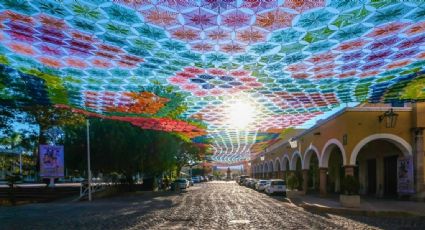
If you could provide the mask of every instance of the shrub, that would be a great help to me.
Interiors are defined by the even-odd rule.
[[[343,190],[345,195],[357,195],[359,191],[359,182],[354,176],[348,175],[346,176],[345,177],[343,183]]]
[[[6,178],[7,183],[10,188],[13,188],[17,182],[21,180],[22,179],[20,174],[16,173],[11,174],[13,175],[7,175]]]
[[[289,175],[287,179],[287,184],[289,189],[293,190],[299,187],[299,180],[297,176],[293,173]]]

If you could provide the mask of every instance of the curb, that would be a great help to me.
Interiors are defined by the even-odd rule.
[[[358,209],[340,208],[334,208],[314,205],[306,204],[299,204],[293,203],[299,207],[303,208],[304,210],[316,212],[323,212],[335,214],[358,215],[362,216],[375,217],[425,217],[425,215],[423,215],[415,213],[402,211],[391,211],[387,210],[383,211],[367,210]]]

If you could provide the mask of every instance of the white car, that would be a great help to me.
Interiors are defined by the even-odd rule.
[[[259,180],[255,187],[256,190],[259,191],[264,191],[265,188],[267,184],[268,180]]]
[[[270,180],[265,187],[265,192],[270,195],[278,193],[283,195],[286,196],[286,184],[284,180],[276,179],[274,180]]]
[[[188,186],[188,181],[185,179],[181,179],[183,178],[179,179],[178,179],[174,181],[176,187],[178,187],[180,189],[186,189]]]

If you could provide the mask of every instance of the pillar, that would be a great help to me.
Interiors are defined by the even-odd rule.
[[[377,181],[376,196],[378,197],[382,197],[384,194],[384,161],[382,156],[380,156],[376,158],[376,165]]]
[[[345,172],[345,176],[354,176],[354,167],[356,166],[350,165],[345,165],[344,168]]]
[[[425,192],[424,163],[424,153],[425,155],[424,148],[424,139],[423,132],[424,128],[415,128],[414,131],[414,140],[413,153],[414,159],[413,159],[415,167],[414,171],[415,183],[415,189],[418,194],[421,193]]]
[[[363,195],[367,194],[368,189],[367,186],[367,161],[365,160],[359,160],[359,165],[358,163],[359,171],[359,178],[360,190],[360,194],[364,194]]]
[[[306,195],[308,188],[308,174],[309,170],[307,169],[303,169],[302,171],[303,183],[302,185],[303,191]]]
[[[320,196],[322,196],[322,197],[327,195],[327,174],[328,168],[319,168],[320,178]]]

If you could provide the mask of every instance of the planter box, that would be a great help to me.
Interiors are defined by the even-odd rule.
[[[359,208],[360,206],[360,196],[358,195],[340,195],[340,202],[343,207],[355,208]]]
[[[287,198],[293,198],[298,197],[306,194],[302,191],[294,190],[287,190],[286,193]]]

